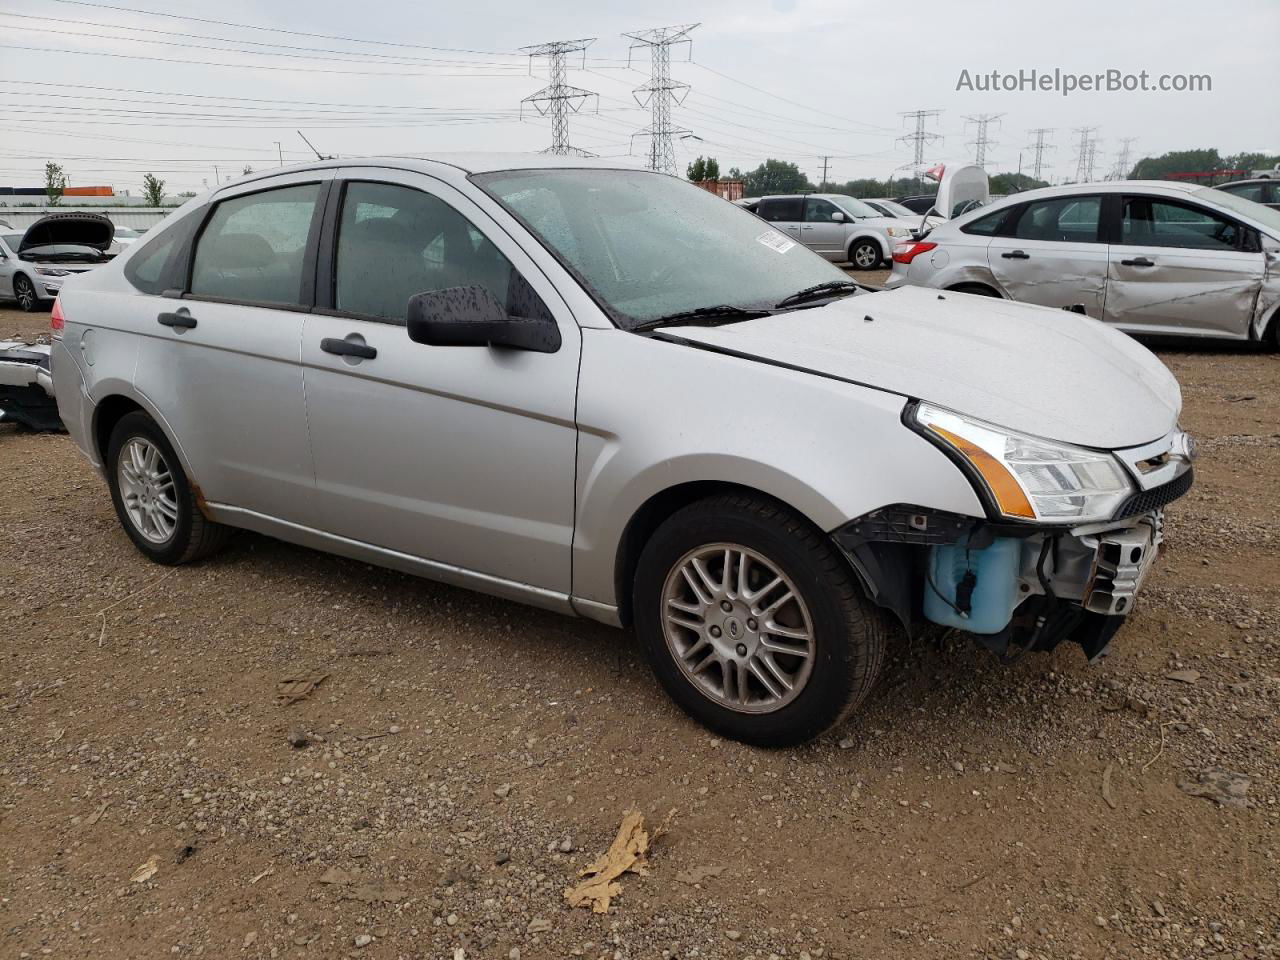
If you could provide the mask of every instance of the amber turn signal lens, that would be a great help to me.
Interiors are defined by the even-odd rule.
[[[934,424],[929,424],[928,428],[943,439],[965,457],[980,474],[994,497],[1002,514],[1034,520],[1038,517],[1022,488],[1010,471],[983,449],[962,437]]]

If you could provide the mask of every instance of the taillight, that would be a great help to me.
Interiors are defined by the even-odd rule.
[[[51,313],[50,322],[51,335],[60,338],[65,325],[64,316],[61,307],[59,298],[55,298]]]
[[[910,264],[915,257],[935,249],[939,245],[932,242],[916,241],[918,242],[903,243],[895,247],[892,258],[895,263]]]

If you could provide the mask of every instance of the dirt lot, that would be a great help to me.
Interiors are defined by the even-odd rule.
[[[1202,442],[1198,485],[1169,512],[1167,552],[1110,657],[1092,667],[1068,647],[1006,667],[968,644],[899,646],[866,710],[834,735],[804,749],[768,753],[715,739],[686,719],[662,696],[629,635],[244,534],[212,561],[172,570],[145,563],[119,529],[104,488],[65,437],[0,432],[0,957],[722,958],[1280,957],[1280,356],[1233,349],[1160,350],[1185,387],[1185,423]],[[605,849],[632,807],[655,825],[676,810],[644,876],[626,875],[608,916],[567,908],[561,891]],[[1247,806],[1222,806],[1179,789],[1215,767],[1247,776]],[[277,705],[277,683],[310,670],[327,676],[308,699]],[[48,320],[0,311],[0,334],[42,331]],[[130,880],[150,860],[154,876]]]

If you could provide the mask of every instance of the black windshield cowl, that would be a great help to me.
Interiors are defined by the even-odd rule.
[[[771,311],[762,309],[750,309],[729,305],[719,305],[678,312],[648,320],[631,327],[636,333],[671,325],[688,325],[713,326],[738,322],[772,315]]]
[[[844,293],[852,294],[862,289],[861,285],[853,281],[845,280],[837,280],[818,284],[805,288],[790,295],[777,303],[774,309],[781,309],[797,305],[811,299],[816,299],[840,295]]]

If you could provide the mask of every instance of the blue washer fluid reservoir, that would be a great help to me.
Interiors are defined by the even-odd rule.
[[[980,548],[969,548],[967,539],[956,544],[936,545],[930,548],[927,565],[930,581],[924,587],[923,613],[932,622],[978,634],[996,634],[1007,626],[1020,599],[1018,576],[1022,539],[995,538],[990,545]],[[967,616],[962,616],[955,607],[964,608],[956,594],[963,596],[966,588],[961,586],[968,572],[974,577]]]

